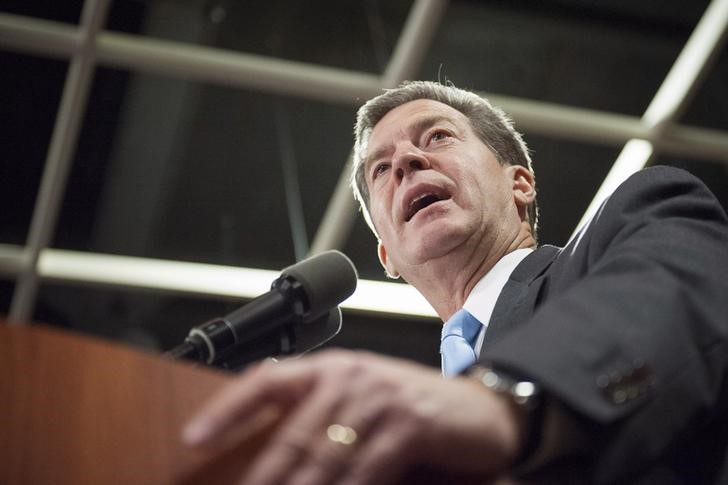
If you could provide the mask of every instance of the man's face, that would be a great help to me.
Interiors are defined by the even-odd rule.
[[[520,220],[514,199],[514,180],[523,167],[501,166],[494,154],[474,133],[467,117],[450,106],[431,100],[416,100],[402,105],[387,113],[374,128],[369,139],[364,165],[365,178],[370,194],[370,213],[380,238],[380,258],[391,275],[401,274],[405,277],[418,266],[432,259],[444,257],[456,250],[472,251],[474,257],[485,257],[479,248],[489,249],[503,239],[507,233],[518,230]]]

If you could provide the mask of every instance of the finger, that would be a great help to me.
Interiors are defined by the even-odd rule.
[[[416,454],[413,450],[416,431],[410,424],[394,419],[388,419],[372,430],[366,442],[361,444],[361,448],[338,484],[355,485],[373,484],[384,485],[396,482],[412,464]]]
[[[369,433],[385,413],[387,403],[391,402],[391,394],[388,386],[376,385],[364,378],[350,382],[346,400],[342,402],[339,411],[322,424],[322,431],[313,437],[298,466],[296,476],[292,478],[291,485],[305,485],[334,483],[346,470],[356,455],[359,445],[365,441]]]
[[[328,385],[323,385],[316,388],[312,394],[295,409],[273,435],[245,477],[244,483],[259,484],[273,484],[284,483],[286,475],[301,461],[306,461],[311,452],[311,444],[325,436],[326,425],[332,418],[340,405],[341,396],[336,386]],[[326,461],[322,466],[328,466],[332,462]]]
[[[324,438],[316,437],[310,440],[317,444],[307,447],[300,456],[300,461],[297,465],[295,474],[289,477],[288,485],[323,485],[335,483],[337,478],[346,467],[355,451],[356,440],[350,441],[341,440],[340,434],[334,441],[328,437]],[[351,429],[338,425],[331,425],[317,434],[325,436],[329,435],[336,436],[330,430],[332,426],[342,429]]]
[[[282,364],[263,363],[240,376],[237,380],[212,397],[184,428],[182,438],[185,443],[191,446],[210,445],[224,438],[226,429],[238,422],[250,419],[262,409],[272,404],[290,403],[306,393],[314,377],[313,370],[300,362]]]

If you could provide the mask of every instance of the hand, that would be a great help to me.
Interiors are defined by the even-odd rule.
[[[274,403],[284,414],[284,420],[249,470],[244,483],[265,484],[392,483],[413,465],[421,465],[461,473],[495,477],[514,460],[522,443],[523,425],[519,412],[509,401],[468,378],[443,379],[435,370],[401,360],[363,352],[328,350],[298,360],[260,364],[242,374],[239,378],[211,400],[185,428],[183,439],[191,446],[211,446],[229,439],[234,429]],[[344,438],[354,438],[353,443],[347,444],[328,438],[327,430],[331,424],[340,424],[347,430],[355,430],[355,437],[349,433]]]

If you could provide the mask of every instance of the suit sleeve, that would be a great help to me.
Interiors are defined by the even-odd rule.
[[[578,242],[563,249],[554,265],[555,276],[546,283],[540,306],[529,321],[521,323],[481,355],[481,359],[539,381],[547,394],[573,411],[589,434],[594,482],[610,482],[637,472],[657,461],[677,443],[725,418],[728,402],[727,381],[728,353],[728,224],[724,210],[702,183],[681,170],[655,166],[632,177],[613,194]]]

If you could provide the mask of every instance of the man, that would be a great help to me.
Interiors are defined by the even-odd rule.
[[[211,445],[227,439],[266,406],[277,403],[285,419],[250,470],[246,483],[392,483],[415,466],[480,477],[481,481],[527,473],[536,481],[595,483],[717,483],[728,478],[725,462],[728,348],[728,224],[724,210],[700,182],[679,169],[651,168],[632,177],[615,192],[585,229],[563,249],[536,245],[535,183],[527,149],[507,118],[481,98],[451,86],[409,82],[370,101],[359,110],[353,180],[364,215],[377,236],[379,258],[391,278],[401,276],[423,294],[446,323],[442,345],[445,379],[430,369],[402,361],[359,352],[325,351],[299,361],[255,367],[213,400],[185,430],[185,440],[192,445]],[[479,320],[465,340],[449,334],[462,315]]]

